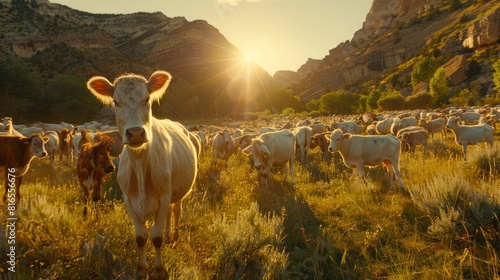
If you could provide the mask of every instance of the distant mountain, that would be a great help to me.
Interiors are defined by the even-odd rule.
[[[233,45],[215,28],[203,20],[188,21],[182,17],[170,18],[161,13],[107,14],[93,14],[75,10],[63,5],[51,3],[47,0],[0,0],[0,58],[15,58],[27,63],[40,71],[46,80],[62,74],[70,75],[81,74],[88,78],[94,75],[101,75],[111,79],[125,72],[134,72],[148,77],[154,70],[163,69],[170,72],[174,77],[165,100],[159,107],[159,115],[163,116],[174,115],[183,117],[224,116],[230,114],[239,114],[245,110],[260,109],[259,96],[263,96],[274,87],[271,76],[258,65],[250,62],[244,62],[242,52]]]
[[[344,42],[332,49],[319,63],[314,61],[314,67],[307,67],[307,71],[297,71],[277,72],[273,77],[278,84],[290,87],[305,101],[318,98],[330,91],[343,90],[365,94],[372,88],[383,86],[398,89],[407,95],[417,93],[410,83],[410,77],[415,61],[419,58],[430,56],[440,57],[446,62],[443,66],[451,85],[458,88],[475,88],[482,95],[492,93],[491,64],[492,60],[497,59],[500,48],[500,2],[483,0],[450,0],[446,1],[434,0],[374,0],[362,28],[355,33],[352,40]],[[310,58],[303,67],[311,65]]]

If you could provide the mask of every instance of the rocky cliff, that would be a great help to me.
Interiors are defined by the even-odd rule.
[[[373,80],[384,80],[390,72],[394,77],[392,86],[396,86],[409,93],[413,92],[409,83],[411,71],[416,58],[426,55],[438,55],[446,57],[448,63],[444,65],[447,74],[453,84],[465,87],[472,82],[464,73],[471,59],[476,59],[477,53],[485,50],[499,50],[500,28],[500,3],[496,1],[485,1],[481,4],[459,3],[452,7],[452,1],[422,0],[375,0],[367,16],[362,28],[355,33],[352,40],[344,42],[334,48],[322,59],[317,68],[309,73],[306,78],[288,83],[303,100],[317,99],[326,92],[342,89],[355,92],[364,92],[374,84]],[[490,74],[488,61],[484,61],[482,74],[486,76]],[[488,91],[491,79],[481,86],[484,91]],[[292,77],[294,72],[287,75]]]

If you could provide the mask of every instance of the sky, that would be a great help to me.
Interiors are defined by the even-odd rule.
[[[203,19],[216,28],[229,41],[272,75],[278,70],[290,70],[295,71],[310,58],[321,59],[327,55],[329,50],[334,48],[347,40],[351,40],[355,32],[360,29],[371,7],[373,0],[139,0],[50,0],[50,2],[62,4],[78,10],[93,13],[127,14],[138,12],[155,12],[160,11],[168,17],[182,16],[191,21],[198,19]]]

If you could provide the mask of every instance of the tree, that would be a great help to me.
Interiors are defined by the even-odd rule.
[[[431,56],[427,56],[417,60],[412,71],[411,76],[411,82],[413,87],[416,87],[420,82],[424,82],[428,83],[433,76],[436,70],[442,63],[442,59]]]
[[[306,108],[310,111],[319,111],[320,107],[320,101],[315,99],[313,99],[306,103]]]
[[[464,89],[461,91],[455,96],[449,99],[450,103],[454,105],[461,106],[472,106],[476,105],[476,104],[479,99],[479,97],[477,93],[472,91],[468,89]]]
[[[432,97],[430,93],[426,92],[422,92],[415,95],[412,95],[405,98],[406,108],[409,109],[427,109],[431,107],[432,103]]]
[[[378,107],[377,102],[380,98],[382,94],[378,89],[375,89],[370,92],[366,100],[366,105],[367,109],[373,111],[377,110]]]
[[[399,110],[405,109],[405,99],[400,93],[398,94],[394,93],[384,97],[380,98],[377,102],[378,107],[382,110],[390,111]]]
[[[320,110],[322,113],[333,114],[351,114],[356,112],[359,106],[359,101],[360,97],[358,94],[345,92],[331,92],[324,95],[320,98]]]
[[[439,68],[435,73],[430,81],[430,92],[432,96],[433,105],[436,107],[439,107],[448,103],[448,95],[450,90],[450,86],[444,70],[443,68]]]

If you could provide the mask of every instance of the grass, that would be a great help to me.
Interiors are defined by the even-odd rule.
[[[399,190],[388,187],[387,177],[380,167],[366,170],[369,182],[365,184],[347,169],[336,154],[330,163],[323,161],[318,150],[311,151],[309,164],[306,168],[296,164],[296,186],[283,181],[283,168],[272,169],[268,189],[258,187],[256,171],[250,169],[246,159],[240,155],[232,156],[227,169],[210,170],[211,157],[209,152],[201,158],[199,175],[193,191],[184,201],[181,221],[180,238],[177,243],[165,245],[163,251],[165,266],[171,279],[468,279],[494,279],[500,277],[499,164],[499,136],[497,132],[494,148],[478,146],[469,147],[469,162],[463,162],[460,147],[450,140],[433,142],[426,156],[418,146],[414,158],[406,151],[401,156],[401,173],[410,196],[404,196]],[[121,193],[114,177],[103,185],[103,203],[93,206],[88,219],[83,219],[83,194],[78,184],[74,167],[51,165],[44,159],[35,161],[23,180],[16,229],[16,279],[134,279],[137,257],[133,225],[121,198]],[[0,241],[0,278],[8,280],[6,252],[9,244]],[[0,206],[1,241],[6,239],[6,204]],[[148,271],[152,270],[154,247],[147,242]]]

